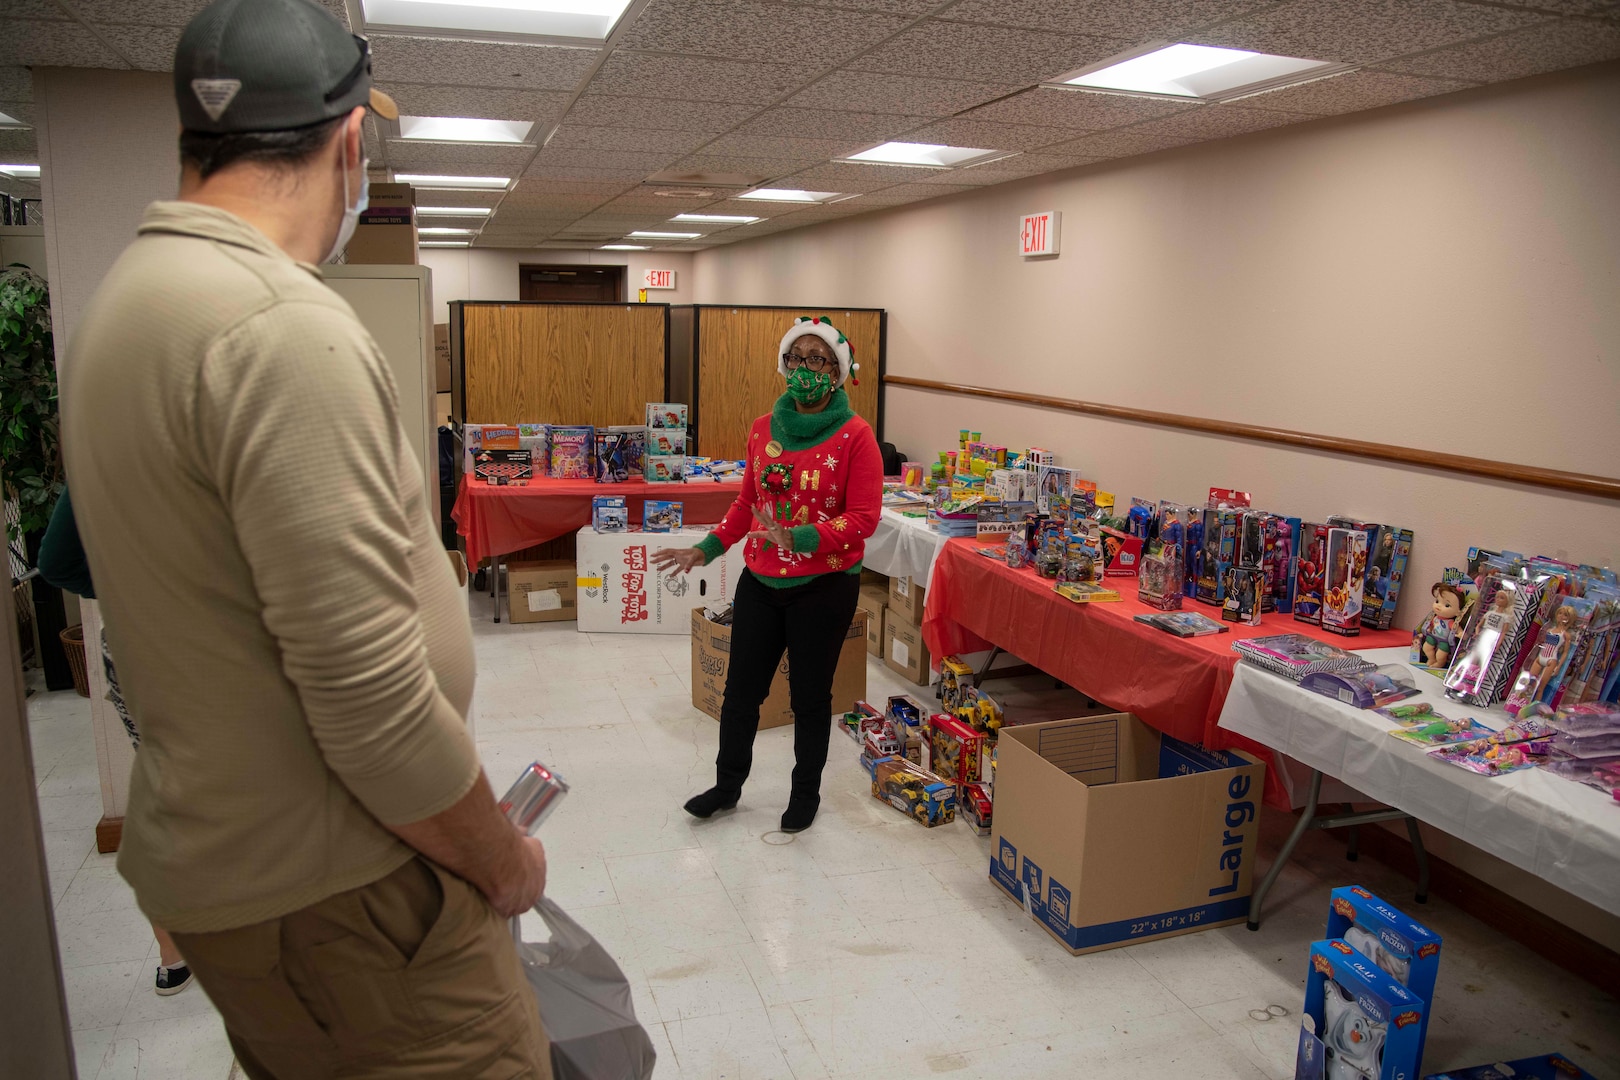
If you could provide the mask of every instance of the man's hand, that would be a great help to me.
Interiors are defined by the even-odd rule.
[[[748,533],[749,538],[762,540],[775,544],[782,552],[791,553],[794,549],[792,534],[788,526],[771,518],[755,507],[751,507],[755,517],[765,527],[761,530],[755,530]]]
[[[651,556],[651,562],[660,574],[684,574],[695,568],[705,565],[706,555],[699,547],[668,548],[657,551]]]
[[[538,839],[522,836],[517,851],[517,858],[506,868],[500,879],[493,882],[485,895],[493,908],[502,916],[509,917],[519,915],[533,908],[543,894],[547,877],[547,860],[543,846]]]

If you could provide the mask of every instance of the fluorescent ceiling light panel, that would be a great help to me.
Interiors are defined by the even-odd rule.
[[[434,240],[430,241],[421,241],[418,246],[428,248],[465,248],[469,246],[469,241],[463,240],[459,241],[445,240]]]
[[[701,238],[704,234],[691,232],[674,232],[637,230],[627,234],[629,238],[644,239],[655,239],[670,240],[693,239]]]
[[[691,222],[725,224],[747,224],[757,222],[764,219],[756,216],[691,213],[681,213],[669,220],[679,222]]]
[[[735,196],[736,198],[763,201],[795,203],[820,203],[834,198],[841,193],[812,191],[800,189],[770,188],[759,188]]]
[[[397,182],[410,184],[417,187],[478,189],[483,190],[505,190],[511,178],[501,177],[466,176],[396,173],[394,178]]]
[[[524,143],[534,126],[533,122],[523,121],[454,117],[426,117],[401,115],[398,119],[402,138],[413,140],[516,144]]]
[[[41,174],[41,167],[36,164],[0,164],[0,173],[19,179],[38,179]]]
[[[643,251],[650,250],[650,246],[644,245],[622,244],[607,244],[599,246],[599,250],[618,251]]]
[[[1139,54],[1105,62],[1061,78],[1059,85],[1183,99],[1220,100],[1248,90],[1273,87],[1348,70],[1350,66],[1328,61],[1286,57],[1227,48],[1179,43],[1155,48]]]
[[[942,169],[955,167],[1003,152],[989,149],[956,147],[938,144],[898,142],[888,142],[842,159],[847,161]]]
[[[605,40],[629,4],[629,0],[360,0],[367,27],[387,27],[423,31],[442,30]]]
[[[0,112],[0,126],[25,126],[21,121],[7,114]]]
[[[416,211],[419,216],[450,216],[457,217],[486,216],[491,213],[491,209],[487,207],[429,207],[417,206]]]
[[[423,235],[452,236],[457,235],[468,236],[473,234],[475,230],[461,227],[423,227],[418,229],[419,233]]]

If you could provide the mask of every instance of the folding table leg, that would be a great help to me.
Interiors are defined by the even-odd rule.
[[[500,613],[501,556],[495,556],[492,560],[492,577],[493,621],[498,624],[501,620]]]
[[[1348,826],[1347,839],[1346,860],[1352,862],[1359,861],[1359,825],[1352,824]]]
[[[1002,653],[1001,647],[993,645],[989,655],[977,674],[975,684],[981,686],[986,680],[993,663]]]
[[[1405,819],[1417,867],[1417,890],[1414,898],[1416,903],[1427,903],[1430,878],[1430,865],[1416,818],[1409,816]]]
[[[1312,769],[1307,801],[1295,827],[1274,860],[1262,881],[1252,892],[1247,926],[1250,931],[1258,931],[1264,898],[1275,882],[1304,833],[1312,827],[1317,808],[1322,780],[1322,772]]]

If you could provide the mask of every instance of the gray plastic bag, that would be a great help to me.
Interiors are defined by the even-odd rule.
[[[636,1017],[629,983],[617,963],[595,938],[548,898],[543,897],[534,909],[550,928],[550,941],[538,944],[522,942],[517,918],[511,922],[518,953],[538,1002],[541,1019],[552,1044],[551,1055],[555,1080],[650,1080],[657,1056],[649,1036]]]

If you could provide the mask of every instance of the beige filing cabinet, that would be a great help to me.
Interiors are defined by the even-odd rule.
[[[427,505],[437,527],[439,511],[435,357],[432,318],[431,272],[427,267],[407,265],[334,265],[321,267],[326,283],[349,303],[382,350],[390,366],[399,396],[401,418],[409,443],[422,465]]]

